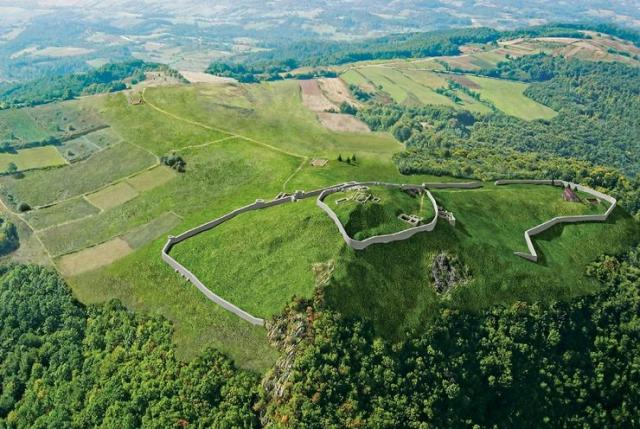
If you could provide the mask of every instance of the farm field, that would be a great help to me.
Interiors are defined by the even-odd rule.
[[[528,85],[524,83],[474,76],[467,77],[474,82],[480,87],[474,90],[480,93],[482,97],[492,102],[495,106],[506,114],[518,117],[525,120],[546,119],[551,119],[557,115],[555,111],[527,97],[523,93]]]
[[[448,80],[457,80],[460,76],[443,72],[436,72],[422,69],[406,68],[396,68],[395,63],[382,66],[373,66],[349,70],[341,76],[347,83],[360,86],[364,90],[376,92],[382,91],[393,99],[396,103],[411,105],[439,105],[468,110],[479,113],[491,113],[491,107],[475,99],[462,91],[449,88],[449,91],[457,97],[456,101],[442,94],[438,94],[435,90],[448,88],[449,84]],[[536,103],[531,100],[527,99],[531,103]]]
[[[58,152],[54,146],[43,146],[33,148],[21,149],[14,153],[0,153],[0,172],[6,172],[10,164],[15,164],[18,171],[23,171],[65,165],[66,161]]]
[[[445,182],[455,178],[400,175],[391,158],[404,147],[387,133],[330,131],[320,123],[315,112],[305,109],[296,80],[248,85],[222,83],[146,88],[142,105],[131,106],[123,94],[86,98],[64,107],[81,111],[84,104],[93,104],[97,120],[110,127],[83,136],[101,149],[87,158],[59,168],[27,172],[23,179],[0,178],[4,201],[11,209],[24,200],[36,209],[22,215],[82,302],[95,303],[117,298],[133,310],[164,315],[174,323],[178,355],[188,360],[210,345],[227,353],[242,367],[264,372],[277,356],[268,345],[263,329],[252,326],[212,303],[165,264],[158,256],[168,234],[177,234],[260,198],[269,200],[282,191],[309,190],[352,180],[377,180],[401,183]],[[369,318],[380,335],[397,339],[405,329],[420,328],[440,306],[477,310],[498,302],[508,303],[523,299],[566,298],[591,291],[594,286],[583,274],[585,264],[603,252],[616,253],[638,234],[637,224],[620,210],[609,223],[559,227],[534,240],[544,258],[538,266],[517,258],[512,252],[524,250],[523,230],[558,214],[605,209],[562,202],[557,188],[518,186],[497,187],[487,183],[482,189],[463,191],[432,191],[438,202],[457,216],[456,228],[441,220],[433,233],[419,234],[407,242],[373,246],[358,253],[346,247],[334,223],[310,200],[245,214],[215,229],[176,246],[174,256],[215,292],[260,317],[276,315],[294,296],[310,297],[318,284],[324,285],[327,305],[342,312]],[[442,250],[457,253],[472,273],[469,281],[444,298],[429,287],[429,260]],[[412,69],[397,80],[422,95],[447,81],[443,76]],[[186,173],[178,173],[160,164],[159,157],[175,152],[186,161]],[[357,162],[349,164],[336,159],[357,154]],[[589,250],[575,256],[572,249],[585,245]],[[311,165],[313,159],[326,159],[324,167]],[[430,204],[423,205],[425,217],[432,217]],[[496,269],[505,273],[497,278]]]
[[[40,141],[46,138],[47,134],[39,128],[33,118],[27,113],[27,109],[14,110],[8,110],[0,111],[0,142],[8,142],[14,145],[18,145],[32,141]]]

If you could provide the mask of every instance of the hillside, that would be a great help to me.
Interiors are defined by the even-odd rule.
[[[189,84],[168,69],[146,69],[144,63],[104,67],[106,89],[88,90],[103,75],[75,75],[19,87],[13,108],[0,111],[0,201],[7,232],[18,235],[19,249],[2,257],[0,310],[8,319],[14,306],[29,317],[14,318],[3,332],[3,380],[13,380],[0,397],[0,425],[19,426],[42,415],[42,426],[71,419],[89,427],[125,414],[127,428],[149,424],[219,426],[398,426],[406,422],[448,426],[625,426],[637,416],[637,375],[630,360],[637,357],[638,248],[640,233],[640,150],[636,137],[640,108],[637,47],[626,40],[565,25],[514,31],[506,41],[487,29],[393,36],[387,51],[381,41],[346,43],[344,51],[308,52],[326,74],[317,78],[314,67],[269,70],[274,79],[262,79],[259,63],[245,62],[251,83],[224,78]],[[432,226],[409,237],[356,250],[349,242],[405,232],[428,224]],[[554,219],[572,219],[531,237],[539,258],[534,261],[517,256],[528,251],[526,231]],[[391,58],[345,61],[354,46],[367,52],[392,52]],[[394,52],[424,43],[424,48],[397,59]],[[497,179],[545,179],[549,181],[501,184]],[[74,399],[61,409],[54,399],[71,392]],[[249,324],[233,307],[266,322]],[[61,364],[58,347],[73,356],[68,365]],[[57,91],[68,84],[74,91],[68,98]],[[183,270],[167,263],[168,251]],[[541,411],[533,416],[526,401]],[[444,413],[453,403],[459,413]]]

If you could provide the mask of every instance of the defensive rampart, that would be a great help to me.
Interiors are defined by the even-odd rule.
[[[362,250],[374,244],[382,244],[405,240],[420,232],[429,232],[434,230],[438,220],[438,209],[437,204],[431,193],[425,189],[424,185],[402,185],[383,182],[352,182],[339,187],[325,190],[321,193],[316,201],[317,206],[325,212],[334,222],[347,245],[357,250]],[[330,194],[341,191],[345,191],[351,188],[360,186],[377,186],[402,189],[413,189],[425,192],[430,200],[434,210],[434,218],[427,224],[409,228],[395,233],[374,236],[361,240],[357,240],[349,236],[335,212],[323,201]]]
[[[539,257],[531,238],[549,229],[558,224],[567,223],[600,222],[605,222],[614,210],[617,204],[617,200],[610,196],[582,185],[560,180],[497,180],[494,185],[524,184],[545,185],[564,187],[568,186],[575,190],[589,194],[601,200],[607,201],[610,205],[604,214],[592,215],[559,216],[529,229],[524,232],[525,241],[529,251],[528,253],[520,252],[515,252],[516,255],[533,262],[537,262]]]

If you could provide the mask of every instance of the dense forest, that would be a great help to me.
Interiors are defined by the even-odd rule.
[[[134,84],[145,79],[145,72],[159,70],[178,76],[178,73],[163,65],[134,60],[129,62],[114,64],[108,64],[91,71],[60,76],[43,78],[32,81],[26,83],[0,86],[0,109],[38,105],[58,101],[71,99],[79,96],[118,91],[126,88],[128,83]]]
[[[171,341],[172,328],[166,320],[132,314],[116,302],[86,308],[74,300],[64,282],[52,270],[31,266],[16,266],[7,270],[0,281],[0,385],[0,427],[224,427],[418,427],[631,427],[638,424],[640,398],[640,248],[620,257],[605,256],[588,267],[587,273],[603,283],[600,293],[549,306],[519,302],[508,307],[495,307],[476,315],[444,308],[425,332],[416,332],[397,345],[375,337],[371,326],[360,320],[348,320],[324,307],[321,289],[310,302],[297,300],[268,326],[270,340],[285,353],[264,379],[233,367],[228,359],[211,350],[188,363],[177,361]]]
[[[135,315],[116,302],[94,307],[84,307],[74,299],[65,283],[50,269],[32,266],[16,266],[3,273],[0,284],[0,427],[16,428],[87,427],[129,428],[148,427],[254,427],[258,421],[251,407],[257,398],[258,386],[256,375],[235,369],[229,359],[211,350],[188,363],[177,361],[172,341],[172,328],[166,320]]]
[[[623,64],[588,62],[541,55],[534,55],[503,63],[493,70],[486,70],[485,74],[533,82],[524,94],[560,112],[556,117],[548,121],[526,121],[497,112],[485,115],[443,107],[410,107],[393,104],[369,103],[357,113],[373,130],[390,130],[408,149],[395,157],[400,170],[407,174],[422,173],[491,180],[499,178],[530,177],[551,177],[577,181],[614,190],[625,197],[625,203],[632,212],[640,211],[640,145],[637,138],[640,134],[640,70]]]

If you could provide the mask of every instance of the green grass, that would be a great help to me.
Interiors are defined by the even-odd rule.
[[[187,171],[155,188],[143,190],[137,198],[71,225],[49,229],[40,237],[54,254],[68,252],[118,236],[127,238],[138,247],[132,254],[106,267],[68,279],[81,302],[92,303],[118,298],[133,310],[163,315],[174,322],[177,351],[182,358],[191,358],[210,345],[228,353],[240,366],[264,372],[274,361],[276,353],[268,347],[263,329],[252,326],[215,305],[161,261],[159,254],[168,233],[177,234],[260,198],[271,199],[281,190],[312,189],[352,180],[381,180],[400,183],[453,180],[426,176],[402,177],[390,157],[404,148],[387,134],[341,134],[328,131],[301,104],[297,82],[288,81],[255,85],[196,85],[147,89],[147,104],[131,107],[120,93],[93,100],[114,132],[127,141],[75,165],[49,172],[66,171],[66,176],[51,176],[36,172],[22,180],[2,179],[6,189],[18,195],[44,201],[56,195],[56,181],[66,182],[76,193],[106,181],[100,163],[90,164],[96,157],[123,147],[129,149],[113,156],[124,164],[131,162],[131,149],[140,146],[160,156],[172,149],[223,139],[228,131],[245,136],[179,152],[187,162]],[[439,202],[459,219],[455,229],[441,221],[433,233],[418,234],[406,242],[372,246],[359,253],[346,247],[332,221],[310,200],[246,214],[175,247],[175,256],[217,293],[256,315],[267,317],[278,312],[293,295],[310,296],[315,288],[314,264],[333,261],[336,270],[326,290],[327,304],[349,315],[358,315],[371,319],[381,336],[399,338],[405,329],[422,329],[439,306],[476,310],[498,303],[509,303],[519,300],[558,300],[593,291],[596,285],[583,276],[585,264],[603,252],[619,252],[638,235],[637,224],[619,209],[611,223],[557,227],[535,240],[543,259],[537,266],[512,254],[525,249],[523,230],[561,213],[593,209],[588,206],[566,204],[559,200],[560,190],[549,187],[486,187],[478,190],[433,192]],[[443,299],[434,293],[429,278],[431,257],[442,249],[456,253],[471,269],[474,280]],[[150,228],[171,211],[183,218],[179,225]],[[358,160],[355,166],[335,161],[339,153],[345,157],[355,153]],[[309,166],[310,157],[327,157],[329,164],[321,168]],[[151,104],[169,112],[170,116],[154,110]],[[224,131],[198,126],[195,122]]]
[[[311,199],[244,214],[227,222],[220,227],[197,236],[176,246],[172,252],[173,256],[188,268],[213,291],[256,316],[267,318],[279,313],[294,295],[311,297],[315,285],[313,264],[327,262],[336,256],[341,246],[340,238],[332,221],[315,207],[315,201]]]
[[[466,76],[482,87],[473,91],[479,92],[483,98],[489,100],[499,109],[505,113],[525,120],[546,119],[551,119],[557,115],[555,111],[527,97],[523,93],[529,84],[519,82],[474,76]]]
[[[166,237],[171,230],[181,223],[181,219],[170,211],[159,216],[148,223],[134,229],[123,235],[123,239],[128,243],[131,248],[135,249],[143,246],[151,242],[160,237]]]
[[[100,127],[105,125],[105,123],[96,112],[91,100],[84,99],[77,101],[70,101],[46,105],[28,109],[28,114],[34,119],[38,126],[48,135],[53,135],[60,136],[68,134],[72,134]]]
[[[46,138],[47,134],[41,129],[38,126],[31,116],[27,113],[27,109],[14,110],[9,110],[0,111],[0,141],[7,141],[13,144],[17,144],[34,141],[40,141]]]
[[[401,338],[405,329],[416,329],[428,322],[438,307],[445,306],[475,311],[499,303],[512,303],[519,300],[549,302],[591,292],[598,284],[584,276],[585,265],[603,253],[616,253],[628,248],[640,232],[637,222],[620,210],[616,211],[611,221],[604,223],[558,226],[533,240],[543,256],[540,263],[535,264],[515,256],[512,252],[526,250],[523,231],[559,214],[584,213],[597,210],[586,205],[562,202],[558,188],[529,186],[499,187],[488,185],[480,190],[433,192],[439,203],[455,214],[457,221],[455,228],[441,220],[433,233],[418,234],[408,241],[368,247],[365,251],[342,250],[334,277],[325,295],[330,306],[348,315],[364,316],[370,319],[380,334],[393,339]],[[431,285],[430,274],[432,257],[442,251],[454,252],[470,269],[473,281],[456,289],[449,296],[439,297]],[[601,213],[605,206],[596,209]]]
[[[49,204],[56,201],[80,195],[99,188],[118,179],[122,178],[153,165],[156,161],[154,156],[142,149],[127,143],[122,143],[98,153],[85,161],[55,169],[34,171],[26,173],[24,178],[18,180],[10,177],[0,178],[0,183],[3,187],[2,192],[4,201],[11,205],[15,205],[23,200],[33,207]]]
[[[11,163],[17,166],[18,171],[23,171],[35,169],[65,165],[66,161],[53,146],[44,146],[17,150],[17,153],[0,153],[0,171],[5,172]]]
[[[88,202],[83,198],[75,198],[53,206],[37,210],[33,210],[25,213],[24,216],[27,221],[31,225],[36,229],[42,229],[58,225],[65,222],[68,222],[99,213],[99,209]]]
[[[436,93],[435,89],[448,87],[446,75],[423,70],[396,68],[394,62],[385,67],[369,67],[356,70],[350,70],[341,76],[346,82],[360,85],[369,82],[382,89],[392,97],[395,102],[406,104],[431,105],[439,105],[465,109],[480,113],[489,113],[492,109],[460,91],[455,91],[457,96],[463,101],[458,103],[443,95]]]
[[[402,190],[377,187],[371,187],[368,191],[350,190],[343,192],[337,192],[328,196],[324,201],[336,214],[351,237],[360,240],[374,236],[398,232],[412,227],[397,217],[402,214],[415,215],[424,218],[423,224],[430,222],[435,214],[431,203],[426,195],[412,197]],[[380,198],[378,203],[370,201],[364,204],[358,202],[353,199],[360,194]],[[344,198],[350,198],[350,201],[344,201],[338,204],[336,202]]]

